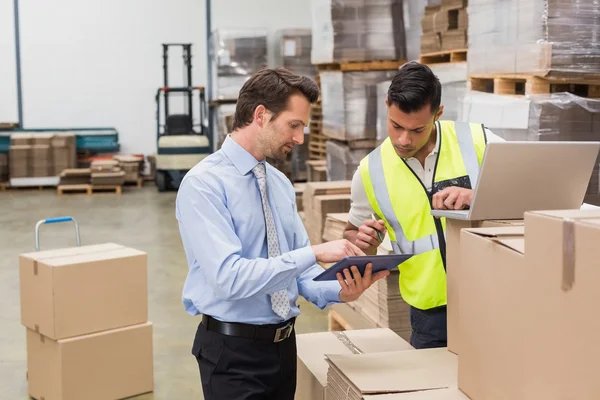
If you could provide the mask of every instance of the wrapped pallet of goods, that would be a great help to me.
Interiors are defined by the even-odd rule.
[[[210,46],[213,77],[213,87],[212,100],[228,100],[237,99],[239,91],[248,78],[254,73],[268,65],[267,31],[260,30],[216,30],[212,32]]]
[[[600,141],[600,100],[580,97],[569,93],[541,94],[518,98],[478,92],[473,91],[468,93],[462,101],[460,120],[465,121],[477,121],[483,123],[494,133],[509,141]],[[586,201],[595,204],[599,204],[600,184],[599,166],[595,167],[588,188]]]
[[[421,51],[423,54],[439,52],[449,52],[455,50],[465,50],[467,46],[467,0],[442,0],[440,5],[430,5],[426,7],[425,14],[422,19],[422,28],[423,34],[421,38]]]
[[[347,143],[333,140],[329,140],[326,145],[327,153],[327,180],[332,181],[351,180],[359,165],[361,160],[371,152],[375,146],[375,142],[371,141],[368,143],[366,148],[352,148],[352,142]]]
[[[312,40],[312,33],[311,29],[281,29],[276,32],[277,39],[276,46],[277,44],[276,59],[276,65],[281,66],[298,75],[306,76],[314,80],[317,72],[315,65],[311,62]]]
[[[569,75],[600,75],[600,31],[599,27],[600,5],[596,0],[531,0],[523,1],[469,0],[468,15],[469,56],[468,61],[469,74],[534,74],[538,76]]]

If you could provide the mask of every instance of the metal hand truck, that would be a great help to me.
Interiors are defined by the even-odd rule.
[[[79,227],[77,220],[73,217],[69,216],[65,216],[63,217],[51,218],[38,221],[35,227],[35,250],[38,251],[40,250],[39,231],[40,226],[44,224],[51,224],[64,222],[68,222],[72,221],[74,225],[75,229],[76,236],[77,246],[81,246],[80,234]]]

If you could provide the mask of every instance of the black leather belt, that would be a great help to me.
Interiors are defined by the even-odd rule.
[[[207,328],[210,331],[230,336],[240,337],[257,340],[257,341],[280,342],[290,337],[294,331],[295,317],[281,324],[264,326],[240,323],[232,323],[219,321],[210,316],[203,315],[202,322]]]

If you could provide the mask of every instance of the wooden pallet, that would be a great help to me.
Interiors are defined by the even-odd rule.
[[[90,195],[92,194],[92,186],[89,184],[73,184],[71,185],[58,185],[57,188],[57,196],[61,196],[65,193],[76,193],[85,192],[85,194]]]
[[[334,63],[320,64],[316,65],[319,72],[326,71],[369,71],[392,70],[396,70],[407,61],[401,60],[383,60],[381,61],[363,61],[361,62],[353,61]]]
[[[463,62],[467,61],[467,49],[455,49],[457,50],[452,50],[435,52],[423,54],[420,57],[420,63],[432,65],[432,64],[449,63],[454,63]]]
[[[121,195],[122,191],[122,186],[118,185],[102,185],[80,184],[76,184],[72,185],[57,185],[57,195],[61,196],[66,193],[79,193],[83,192],[87,195],[91,195],[97,192],[104,192],[106,191],[113,192],[118,195]]]
[[[581,97],[592,98],[600,98],[600,76],[594,77],[583,76],[561,77],[541,77],[532,75],[518,74],[500,75],[476,75],[468,77],[468,86],[469,90],[502,95],[523,95],[546,94],[561,92],[569,92]]]
[[[143,176],[142,178],[141,176],[135,181],[127,181],[124,183],[124,187],[125,186],[131,187],[134,186],[138,188],[142,188],[145,180]]]

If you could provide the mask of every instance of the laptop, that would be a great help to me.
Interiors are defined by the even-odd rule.
[[[600,142],[514,142],[493,142],[487,144],[482,163],[478,176],[470,208],[466,210],[432,210],[431,214],[438,217],[465,220],[511,219],[522,219],[526,211],[566,209],[579,209],[583,202],[594,168],[598,163],[598,155],[600,151]]]

